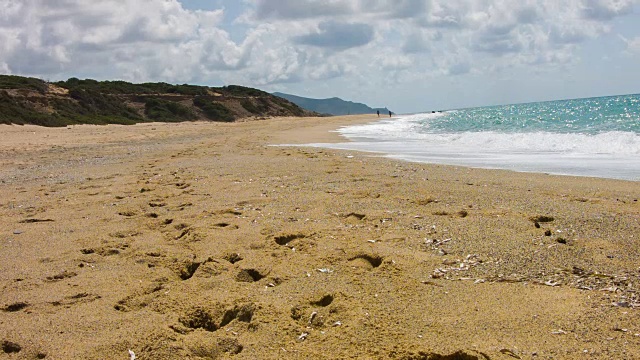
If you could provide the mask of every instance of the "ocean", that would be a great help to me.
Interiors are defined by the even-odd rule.
[[[439,112],[402,115],[384,119],[370,124],[344,127],[337,131],[351,141],[335,144],[310,144],[313,146],[380,153],[388,157],[410,161],[529,172],[622,179],[640,181],[640,94],[625,95],[461,109]]]

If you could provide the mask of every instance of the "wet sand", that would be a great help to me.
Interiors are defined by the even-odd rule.
[[[354,117],[275,119],[228,124],[202,123],[83,126],[52,128],[0,125],[0,359],[130,359],[129,349],[140,359],[297,359],[640,359],[640,182],[532,174],[393,161],[373,154],[274,144],[343,141],[333,130],[343,125],[376,120],[368,115]]]

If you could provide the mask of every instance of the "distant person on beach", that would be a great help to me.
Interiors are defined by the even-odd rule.
[[[380,112],[381,111],[377,110],[377,116],[380,117]]]
[[[392,115],[392,113],[390,110],[389,112],[389,117],[393,116]]]

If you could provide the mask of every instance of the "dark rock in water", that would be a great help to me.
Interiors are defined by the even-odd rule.
[[[567,244],[567,240],[564,238],[560,237],[556,239],[557,242],[561,244]]]
[[[535,228],[540,228],[540,224],[536,221],[534,223]]]
[[[547,229],[544,234],[546,236],[551,236],[551,230]]]

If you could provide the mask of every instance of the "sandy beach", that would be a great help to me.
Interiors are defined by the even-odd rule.
[[[57,128],[0,125],[0,359],[131,359],[186,359],[640,359],[640,186],[638,182],[487,170],[394,161],[371,154],[306,147],[272,145],[346,141],[333,131],[340,126],[377,120],[369,115],[325,118],[281,118],[233,123],[194,123],[91,126],[86,125]]]

